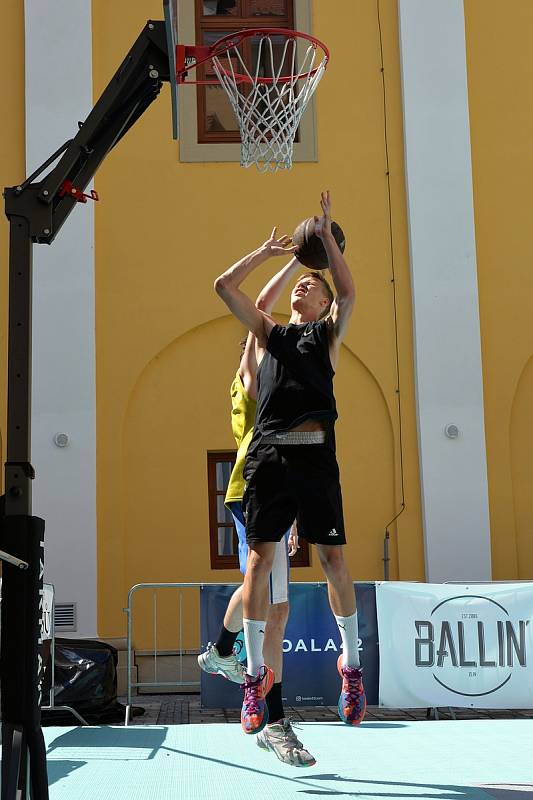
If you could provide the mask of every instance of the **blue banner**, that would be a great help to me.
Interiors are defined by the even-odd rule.
[[[283,699],[288,706],[337,706],[340,688],[340,677],[337,671],[337,661],[341,651],[341,637],[329,606],[326,583],[307,585],[292,583],[290,587],[290,613],[284,640]],[[361,662],[364,669],[364,683],[368,704],[377,704],[379,667],[375,587],[374,583],[356,583]],[[236,586],[202,586],[200,606],[202,649],[217,639],[228,601]],[[219,676],[211,676],[201,672],[201,703],[203,708],[239,708],[242,702],[242,692],[239,686]]]

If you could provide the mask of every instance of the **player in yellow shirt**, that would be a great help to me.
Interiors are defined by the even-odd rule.
[[[288,614],[289,555],[293,555],[299,546],[295,524],[277,545],[269,583],[270,604],[264,642],[265,661],[269,664],[274,674],[274,682],[266,697],[268,723],[258,736],[257,743],[263,749],[273,751],[280,760],[292,766],[312,766],[317,762],[296,737],[289,720],[285,716],[282,700],[282,682],[283,640]],[[245,574],[248,550],[242,504],[245,487],[243,468],[248,447],[252,437],[256,407],[257,385],[256,376],[257,370],[255,338],[250,332],[245,341],[239,368],[231,385],[232,429],[238,450],[235,465],[230,478],[225,499],[225,503],[232,513],[239,541],[239,561],[241,572]],[[242,586],[239,586],[230,599],[218,639],[198,659],[199,666],[206,672],[220,675],[239,684],[244,684],[245,670],[233,651],[235,641],[243,626],[242,605]],[[285,286],[300,266],[295,257],[273,277],[257,298],[256,306],[269,315]]]

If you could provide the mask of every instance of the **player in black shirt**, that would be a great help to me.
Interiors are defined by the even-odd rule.
[[[246,516],[247,541],[250,549],[243,593],[244,630],[248,660],[241,723],[245,733],[258,733],[269,720],[264,698],[273,680],[272,672],[264,663],[262,648],[268,605],[268,582],[276,544],[296,516],[300,535],[315,545],[328,582],[329,600],[343,641],[343,652],[338,662],[342,685],[338,708],[341,721],[354,726],[362,721],[366,706],[358,648],[358,634],[354,587],[344,559],[345,536],[339,475],[335,452],[334,425],[337,414],[333,389],[333,378],[341,344],[355,303],[355,289],[349,268],[331,232],[331,199],[327,191],[321,195],[322,216],[315,218],[315,233],[323,240],[336,293],[335,299],[321,272],[307,272],[297,282],[291,294],[291,318],[287,326],[277,324],[273,318],[259,310],[240,287],[246,276],[272,256],[284,256],[295,251],[286,235],[278,239],[276,227],[263,245],[234,264],[215,281],[215,289],[233,313],[256,337],[258,403],[253,439],[248,451],[244,472],[247,486],[243,504]]]

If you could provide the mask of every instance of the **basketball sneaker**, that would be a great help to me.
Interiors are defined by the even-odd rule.
[[[362,721],[364,717],[366,709],[366,697],[363,686],[362,675],[362,669],[352,667],[342,667],[342,653],[339,657],[337,664],[338,671],[342,678],[342,685],[341,692],[338,703],[338,711],[340,719],[346,724],[351,725],[359,725]]]
[[[224,657],[220,656],[216,647],[213,643],[209,643],[206,651],[198,656],[198,663],[200,667],[204,672],[215,675],[220,675],[233,682],[240,684],[244,684],[245,674],[245,668],[233,652],[230,656]]]
[[[257,744],[261,749],[274,752],[278,759],[284,763],[296,767],[309,767],[315,765],[316,761],[314,757],[307,751],[297,737],[289,720],[285,718],[276,723],[266,725],[259,733],[257,737]]]
[[[262,730],[268,722],[268,711],[265,699],[274,682],[274,672],[266,665],[261,668],[257,679],[247,674],[245,675],[244,690],[244,696],[241,714],[241,725],[245,733],[250,734],[255,734]]]

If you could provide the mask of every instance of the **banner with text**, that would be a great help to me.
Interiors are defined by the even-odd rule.
[[[425,584],[399,583],[376,583],[376,600],[380,650],[379,687],[379,705],[393,707],[413,707],[533,708],[533,623],[533,583],[495,584]]]
[[[41,639],[44,640],[52,639],[53,634],[52,627],[52,612],[54,596],[54,586],[51,584],[43,583],[42,621],[41,622]]]
[[[293,582],[290,586],[290,613],[283,644],[283,700],[289,706],[337,706],[340,689],[340,678],[337,671],[337,660],[341,651],[341,637],[329,606],[326,584],[301,585]],[[378,693],[378,654],[374,583],[356,583],[361,662],[364,668],[365,689],[369,704],[376,704]],[[236,586],[202,586],[200,608],[202,649],[209,643],[216,641],[229,599]],[[239,708],[242,702],[242,692],[239,686],[217,676],[211,676],[201,672],[201,700],[203,708]]]

